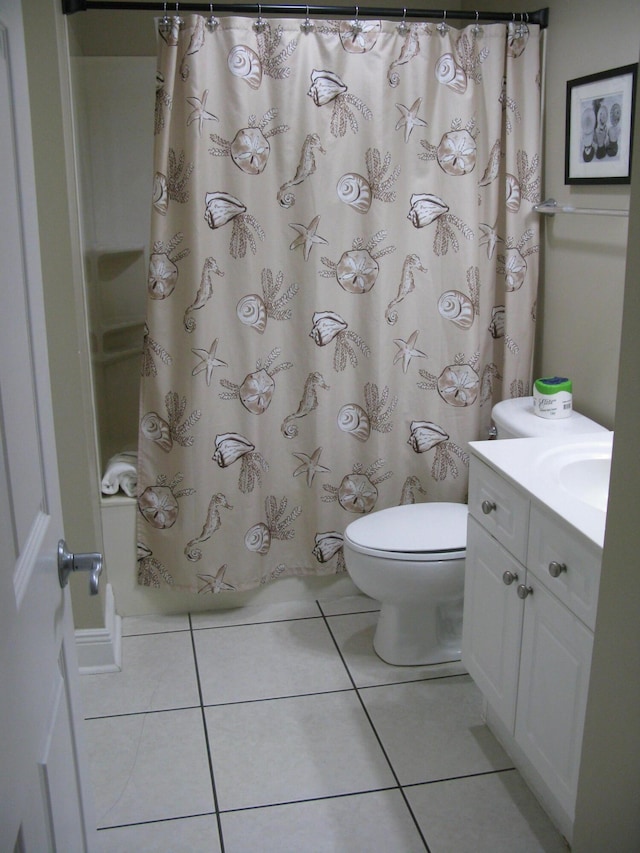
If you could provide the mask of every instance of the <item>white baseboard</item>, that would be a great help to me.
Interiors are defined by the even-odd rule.
[[[115,601],[111,585],[107,584],[106,589],[105,612],[105,627],[96,629],[76,629],[75,638],[80,675],[121,671],[121,617],[115,613]]]

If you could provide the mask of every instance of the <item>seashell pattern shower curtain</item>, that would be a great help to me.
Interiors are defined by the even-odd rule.
[[[319,21],[307,32],[299,20],[224,18],[214,27],[195,14],[162,28],[156,81],[155,160],[147,322],[142,363],[138,487],[138,582],[207,594],[250,589],[284,576],[345,572],[342,544],[345,526],[363,514],[402,503],[467,499],[468,441],[486,436],[492,405],[500,399],[530,394],[538,266],[539,139],[540,70],[539,27],[514,24],[455,29],[418,22],[405,27],[383,21]]]

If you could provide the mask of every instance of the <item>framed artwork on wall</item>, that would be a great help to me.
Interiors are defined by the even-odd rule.
[[[567,81],[566,105],[565,184],[629,184],[631,177],[631,161],[638,63]]]

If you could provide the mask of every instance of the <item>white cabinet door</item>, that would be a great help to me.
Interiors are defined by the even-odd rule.
[[[470,516],[468,526],[463,625],[462,658],[467,669],[493,709],[512,732],[514,728],[523,612],[524,602],[518,598],[516,590],[518,584],[524,582],[524,568]],[[503,577],[506,571],[517,577],[509,585],[505,584]]]
[[[574,810],[593,643],[593,636],[584,624],[529,574],[528,579],[534,591],[525,600],[515,738],[568,814],[573,817]]]
[[[585,623],[588,628],[594,631],[596,618],[601,564],[601,550],[568,533],[566,527],[541,508],[532,505],[531,511],[527,563],[528,568],[544,586]],[[549,573],[554,563],[556,572],[553,576]],[[561,571],[557,575],[558,565]]]
[[[470,467],[469,478],[469,513],[476,518],[487,531],[505,546],[512,555],[522,563],[526,564],[527,543],[529,516],[529,499],[524,493],[486,465],[474,458]]]
[[[95,829],[91,810],[78,700],[77,662],[68,588],[61,590],[57,569],[57,544],[63,533],[51,406],[31,143],[30,119],[21,4],[15,0],[0,0],[0,196],[2,208],[0,232],[0,519],[0,758],[0,847],[1,851],[78,853],[94,848]]]

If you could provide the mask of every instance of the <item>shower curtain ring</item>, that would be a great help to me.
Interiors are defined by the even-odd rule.
[[[206,27],[209,32],[214,32],[218,27],[220,22],[218,18],[214,16],[213,11],[213,3],[210,3],[210,14],[206,22]]]
[[[528,33],[528,27],[524,21],[524,15],[525,14],[521,13],[520,21],[516,27],[515,34],[517,38],[524,38]]]
[[[409,33],[410,29],[410,25],[406,21],[406,6],[403,10],[403,16],[401,21],[396,28],[398,32],[401,36],[405,36]]]
[[[176,2],[175,7],[175,14],[173,18],[173,27],[180,30],[184,28],[184,21],[179,14],[179,4],[180,3]]]
[[[167,14],[167,4],[165,1],[163,11],[163,15],[159,22],[158,29],[161,35],[166,35],[170,32],[171,28],[171,20]]]
[[[359,19],[359,6],[355,5],[355,19],[351,21],[351,31],[353,36],[359,35],[363,30],[363,25]]]
[[[314,23],[311,20],[309,16],[309,7],[307,4],[306,11],[306,16],[305,20],[301,23],[300,28],[303,33],[307,34],[313,31],[315,27]]]
[[[253,24],[253,28],[256,33],[262,33],[266,28],[267,24],[262,17],[262,8],[261,4],[258,4],[258,17]]]
[[[446,35],[450,28],[446,22],[446,14],[447,16],[446,10],[443,10],[443,20],[438,24],[436,28],[442,37]]]
[[[475,37],[479,37],[482,33],[482,27],[479,26],[479,13],[476,9],[475,13],[476,17],[475,22],[472,28],[472,32]]]

